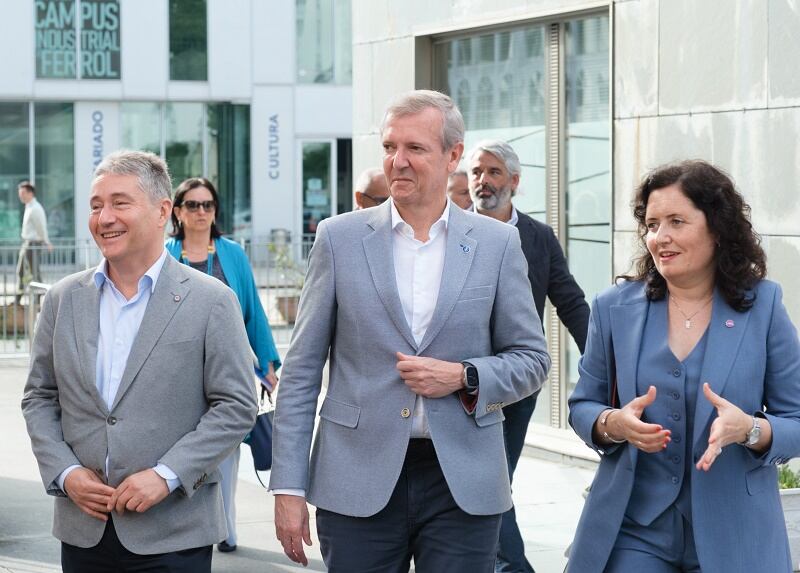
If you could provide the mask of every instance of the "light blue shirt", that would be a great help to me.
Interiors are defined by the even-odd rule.
[[[145,273],[139,280],[137,293],[129,300],[117,289],[107,272],[107,261],[103,259],[93,275],[94,282],[100,293],[98,347],[96,365],[96,387],[110,411],[116,397],[132,346],[136,338],[151,295],[154,290],[167,255],[166,248],[159,258]],[[175,473],[164,464],[158,464],[153,469],[166,481],[171,492],[180,485],[180,481]],[[68,473],[78,466],[74,464],[60,474],[57,481],[59,488],[64,491],[63,483]],[[114,452],[108,452],[106,459],[106,474],[110,455]]]

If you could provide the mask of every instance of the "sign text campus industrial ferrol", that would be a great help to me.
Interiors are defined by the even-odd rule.
[[[36,58],[37,78],[75,78],[79,68],[81,79],[120,79],[120,31],[119,0],[36,0]]]

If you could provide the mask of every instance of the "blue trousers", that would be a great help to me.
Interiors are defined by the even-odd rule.
[[[387,506],[375,515],[368,517],[352,517],[317,508],[316,519],[321,552],[329,573],[407,573],[413,556],[416,573],[493,573],[501,515],[469,515],[460,509],[453,498],[442,472],[431,441],[411,439],[401,474]]]
[[[605,573],[627,573],[631,572],[664,573],[700,573],[701,571],[696,551],[692,524],[684,518],[676,506],[672,505],[650,525],[642,526],[626,516],[605,569]]]
[[[502,515],[499,541],[495,569],[496,573],[534,573],[534,569],[526,558],[524,544],[516,519],[515,508],[513,507]],[[536,396],[531,396],[503,408],[505,418],[503,426],[507,459],[510,479],[513,484],[513,476],[523,448],[528,426],[536,405]]]

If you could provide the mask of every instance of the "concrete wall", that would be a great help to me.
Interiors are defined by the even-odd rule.
[[[769,276],[783,284],[786,305],[796,323],[800,322],[800,210],[800,137],[800,76],[794,63],[800,52],[800,4],[793,0],[618,0],[614,7],[614,115],[615,273],[627,270],[636,239],[629,203],[636,184],[646,171],[666,162],[687,158],[705,158],[729,172],[752,208],[753,225],[763,238],[768,257]]]

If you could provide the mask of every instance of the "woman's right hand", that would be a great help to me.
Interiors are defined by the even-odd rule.
[[[642,451],[649,453],[655,453],[664,449],[671,440],[669,429],[664,429],[661,425],[643,422],[641,418],[645,408],[649,406],[655,401],[657,392],[655,386],[650,386],[646,394],[636,398],[620,409],[612,411],[606,418],[606,431],[610,437],[618,440],[623,439]]]

